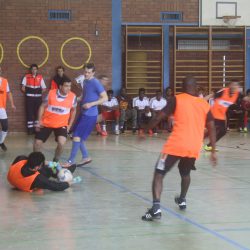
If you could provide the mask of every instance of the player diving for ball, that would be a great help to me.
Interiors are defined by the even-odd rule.
[[[10,167],[8,173],[7,178],[10,184],[14,187],[22,191],[30,192],[34,191],[38,189],[47,189],[53,191],[62,191],[68,188],[73,184],[79,183],[82,177],[78,176],[67,182],[65,181],[61,182],[54,180],[50,180],[50,176],[51,177],[57,178],[57,175],[61,168],[60,164],[53,162],[45,162],[45,156],[40,152],[34,152],[27,156],[17,156]],[[76,165],[74,164],[66,168],[72,173],[76,170]]]

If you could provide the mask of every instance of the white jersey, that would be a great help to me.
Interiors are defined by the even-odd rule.
[[[105,101],[102,105],[102,106],[111,107],[109,108],[120,105],[118,103],[118,101],[116,97],[112,97],[110,101]],[[106,111],[109,112],[111,111]]]
[[[134,99],[133,97],[133,107],[137,107],[140,111],[141,110],[145,109],[146,106],[149,106],[149,99],[146,97],[143,98],[143,100],[140,100],[139,97],[135,97]]]
[[[79,76],[75,78],[75,81],[79,84],[80,84],[83,89],[85,77],[84,75],[79,75]]]
[[[163,109],[167,104],[167,102],[165,98],[161,98],[159,101],[155,98],[157,97],[153,97],[150,101],[150,108],[153,110],[158,111]]]

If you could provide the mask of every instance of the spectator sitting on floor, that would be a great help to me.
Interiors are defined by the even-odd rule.
[[[103,103],[101,107],[102,115],[102,135],[107,135],[106,126],[106,121],[109,120],[115,121],[115,134],[119,135],[119,119],[120,117],[119,106],[117,98],[113,97],[113,90],[107,90],[108,100]]]
[[[122,88],[121,91],[120,95],[118,98],[120,110],[120,130],[123,134],[125,130],[125,121],[133,120],[132,121],[132,129],[133,133],[136,133],[137,119],[137,112],[136,110],[132,108],[132,101],[127,94],[125,88]]]
[[[157,92],[156,90],[156,96],[151,99],[150,102],[150,109],[152,113],[152,118],[155,118],[167,104],[167,103],[166,99],[162,97],[162,93],[159,89]],[[153,128],[153,132],[156,133],[157,133],[157,128]]]
[[[141,129],[141,124],[143,123],[142,118],[142,117],[145,112],[145,108],[148,107],[149,107],[149,100],[145,95],[145,90],[144,88],[140,88],[139,91],[139,96],[134,98],[133,101],[133,107],[137,112],[137,125],[139,130],[139,134],[143,134],[143,129]],[[152,130],[149,132],[152,133]]]

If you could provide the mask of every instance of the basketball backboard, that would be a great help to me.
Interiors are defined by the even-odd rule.
[[[234,26],[250,26],[250,17],[249,13],[250,5],[250,0],[200,0],[200,25],[203,26],[211,25],[212,26],[226,26],[230,25],[231,21],[230,17],[236,17],[233,23]],[[224,18],[227,17],[229,18]]]

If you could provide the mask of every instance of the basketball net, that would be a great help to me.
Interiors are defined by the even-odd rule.
[[[239,16],[223,16],[222,18],[225,25],[229,27],[230,28],[234,28],[236,26],[237,20],[241,17]]]

